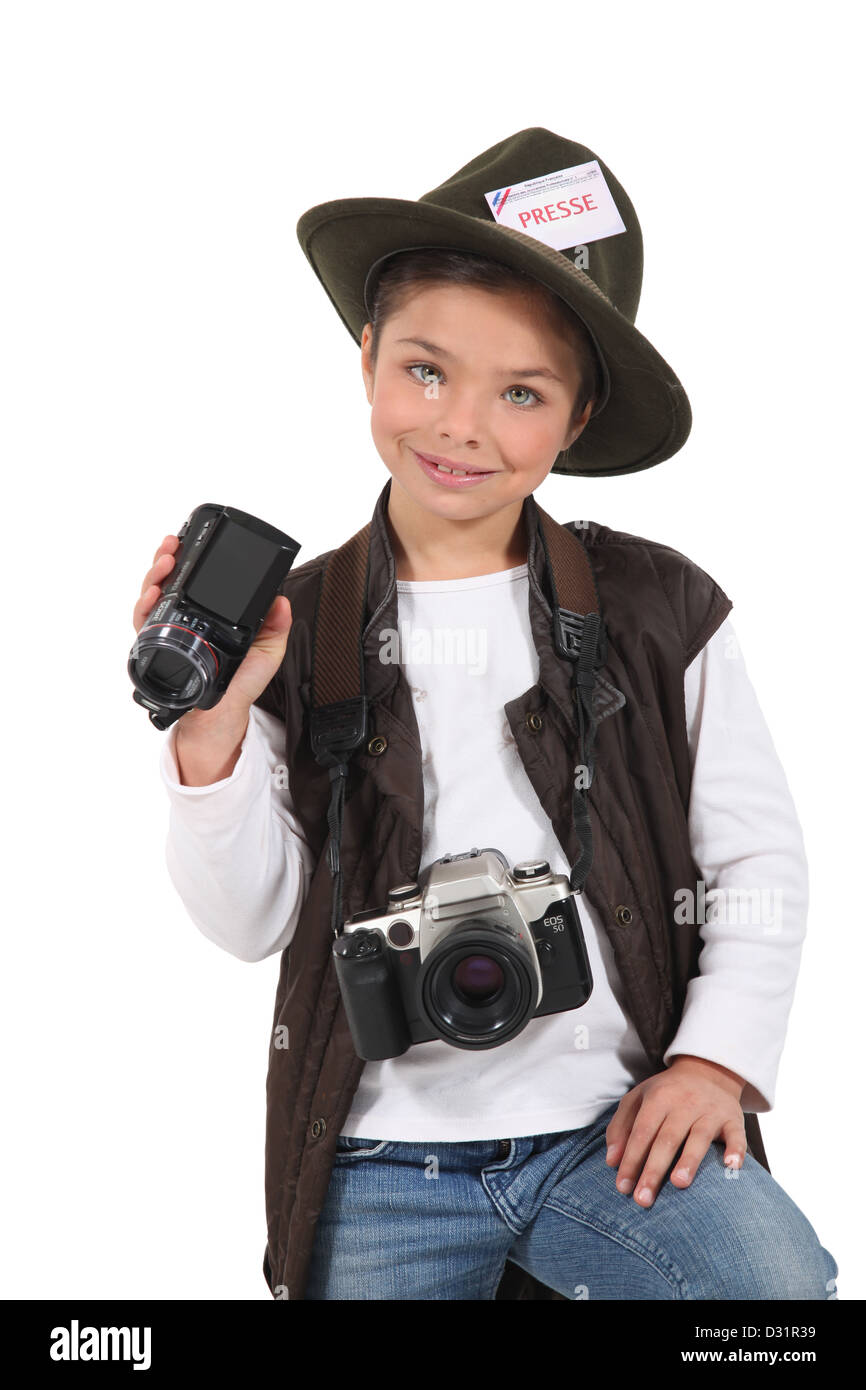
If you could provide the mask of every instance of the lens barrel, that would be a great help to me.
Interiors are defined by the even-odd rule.
[[[418,987],[425,1015],[444,1041],[466,1049],[481,1049],[497,1046],[519,1034],[533,1016],[538,1002],[538,979],[525,947],[510,930],[476,919],[467,919],[438,945],[420,965]]]
[[[128,664],[129,675],[135,687],[145,699],[172,711],[190,709],[200,704],[205,693],[216,681],[219,663],[213,649],[203,637],[183,625],[172,622],[161,622],[141,629],[133,645]]]

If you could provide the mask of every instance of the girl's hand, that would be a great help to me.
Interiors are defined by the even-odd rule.
[[[633,1191],[639,1206],[651,1207],[662,1181],[685,1139],[685,1145],[670,1180],[677,1187],[688,1187],[711,1144],[719,1135],[725,1145],[725,1162],[741,1168],[747,1149],[743,1112],[739,1103],[746,1081],[729,1069],[695,1056],[679,1055],[661,1072],[650,1077],[625,1094],[605,1132],[608,1144],[607,1163],[618,1168],[617,1189],[627,1194]]]

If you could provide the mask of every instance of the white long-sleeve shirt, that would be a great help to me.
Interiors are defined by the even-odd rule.
[[[748,677],[731,622],[727,618],[685,672],[685,700],[692,778],[688,823],[693,855],[705,888],[670,906],[701,933],[700,973],[689,982],[681,1023],[663,1061],[687,1052],[724,1065],[744,1078],[743,1110],[770,1110],[805,934],[808,882],[802,833],[785,776]],[[538,659],[529,624],[527,566],[494,574],[449,581],[398,581],[398,632],[392,635],[390,659],[400,659],[413,694],[422,746],[425,802],[422,867],[442,855],[495,845],[509,860],[546,858],[556,874],[570,869],[516,750],[503,705],[539,680]],[[365,1065],[343,1133],[385,1139],[457,1141],[559,1131],[589,1125],[611,1102],[654,1071],[624,1006],[624,994],[605,929],[585,895],[575,895],[595,986],[584,1007],[532,1020],[516,1038],[495,1048],[471,1052],[437,1040],[411,1046],[403,1056]],[[293,812],[284,766],[283,723],[255,707],[232,776],[204,788],[179,785],[172,728],[161,748],[161,773],[171,803],[166,855],[171,878],[192,920],[209,939],[243,960],[259,960],[288,946],[294,932],[314,862]]]

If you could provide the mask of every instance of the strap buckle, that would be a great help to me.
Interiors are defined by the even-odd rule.
[[[317,762],[324,767],[333,767],[346,761],[347,756],[363,742],[367,731],[367,700],[362,695],[342,701],[312,709],[310,715],[310,732],[312,749]]]
[[[584,616],[563,608],[556,608],[554,612],[554,636],[556,648],[560,655],[569,660],[577,660],[580,654],[584,625]]]
[[[602,664],[606,657],[606,640],[604,626],[600,614],[592,612],[584,616],[558,606],[554,611],[553,633],[556,650],[563,658],[579,663],[579,668],[575,673],[575,679],[581,684],[591,685],[593,681],[592,671],[596,663]]]

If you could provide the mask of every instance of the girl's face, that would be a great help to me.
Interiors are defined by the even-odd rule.
[[[434,285],[415,291],[381,331],[375,373],[371,362],[371,324],[365,324],[362,337],[362,370],[371,411],[371,429],[376,448],[393,478],[418,507],[446,519],[476,519],[521,502],[545,479],[559,453],[578,437],[590,417],[590,403],[578,423],[569,428],[581,377],[571,346],[551,326],[535,300],[518,292],[494,293],[475,287]],[[435,472],[434,464],[423,464],[418,455],[434,456],[457,469],[482,470],[484,475],[474,482]]]

